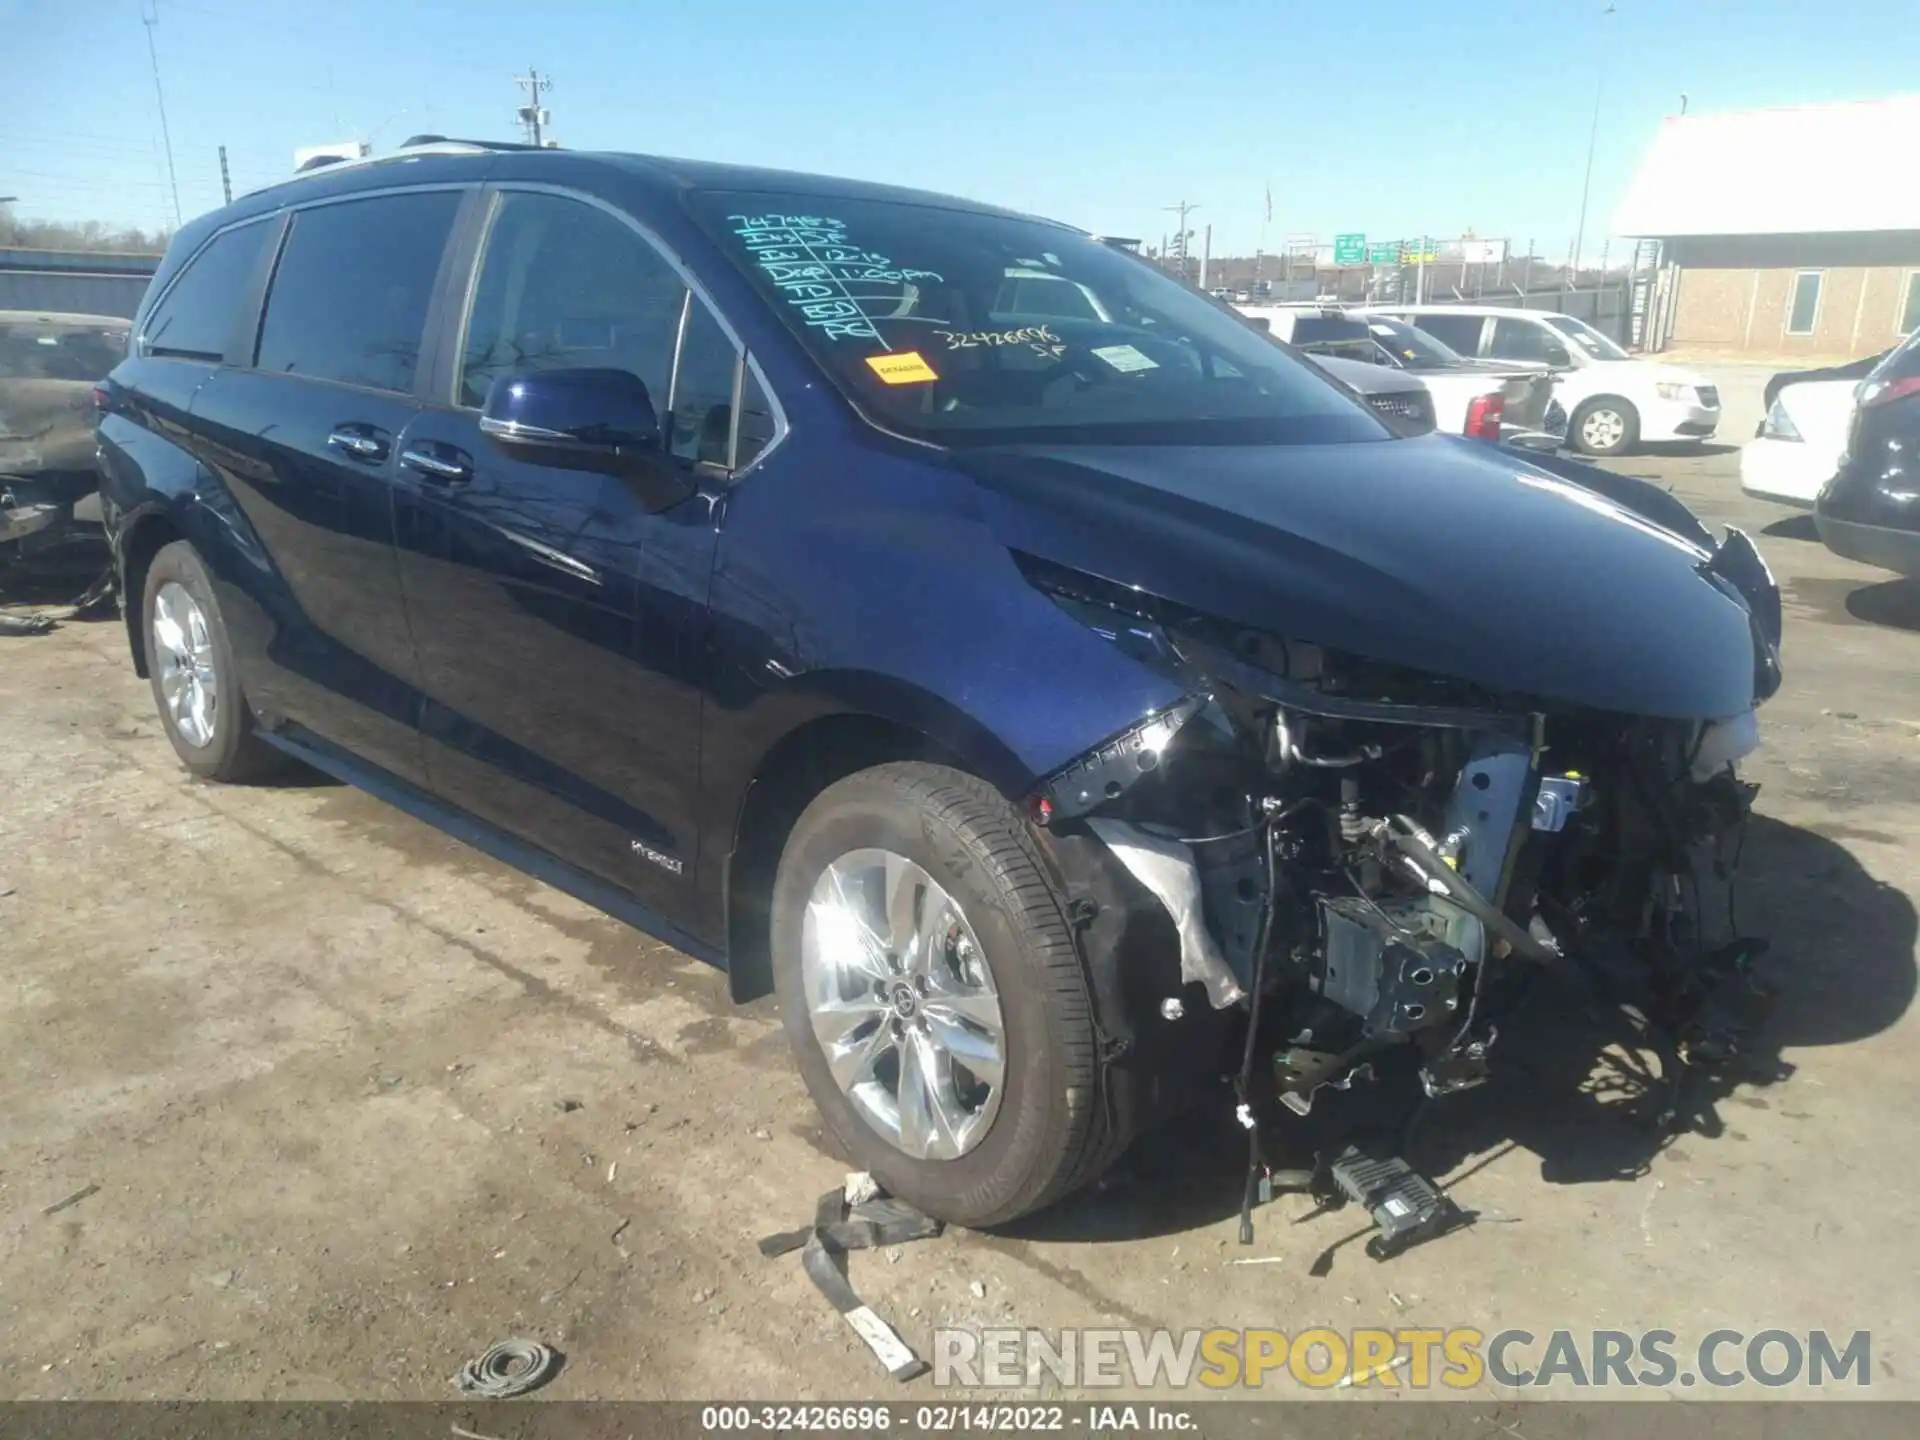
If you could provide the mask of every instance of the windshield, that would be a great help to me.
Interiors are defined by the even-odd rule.
[[[126,329],[89,329],[36,323],[0,324],[0,378],[55,380],[83,382],[100,380],[126,356]]]
[[[1633,358],[1615,342],[1583,321],[1568,316],[1555,315],[1544,317],[1546,324],[1577,344],[1594,359],[1608,361],[1624,361]]]
[[[837,386],[868,418],[898,432],[948,445],[996,443],[1318,443],[1387,440],[1393,436],[1362,404],[1225,308],[1135,257],[1063,227],[1028,219],[895,201],[760,193],[697,192],[688,199],[695,215]]]
[[[1467,365],[1463,357],[1433,336],[1413,325],[1397,320],[1380,317],[1369,317],[1368,327],[1376,342],[1391,358],[1394,364],[1410,370],[1428,370]]]

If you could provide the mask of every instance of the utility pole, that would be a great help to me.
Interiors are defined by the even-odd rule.
[[[142,22],[145,28],[152,72],[158,104],[169,178],[175,227],[180,227],[181,215],[174,161],[153,33],[157,20],[157,0],[150,0],[142,13]]]
[[[232,193],[228,161],[227,150],[224,145],[219,145],[218,150],[224,204],[232,204]]]
[[[1590,188],[1607,62],[1611,46],[1605,20],[1616,12],[1616,7],[1608,2],[1601,17],[1598,72],[1577,224],[1570,262],[1572,284],[1576,286],[1588,208]]]
[[[515,82],[527,92],[528,103],[518,108],[516,115],[523,127],[528,143],[540,148],[545,145],[544,129],[550,122],[550,112],[541,107],[542,92],[553,88],[551,78],[543,79],[535,68],[530,67],[528,75],[515,77]]]
[[[1183,280],[1187,277],[1188,243],[1190,235],[1187,225],[1187,218],[1190,212],[1202,207],[1183,201],[1162,208],[1178,215],[1178,226],[1173,238],[1179,263],[1178,273]]]
[[[1202,290],[1208,288],[1208,277],[1210,265],[1211,235],[1211,225],[1205,226],[1200,270],[1199,285]]]

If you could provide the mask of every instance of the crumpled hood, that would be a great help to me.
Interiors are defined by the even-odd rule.
[[[1619,504],[1478,441],[1432,435],[1413,440],[1327,445],[1164,447],[1003,447],[958,452],[952,462],[984,487],[988,521],[1008,547],[1264,631],[1509,692],[1629,714],[1702,719],[1740,714],[1757,703],[1763,644],[1739,592],[1706,571],[1707,552]]]

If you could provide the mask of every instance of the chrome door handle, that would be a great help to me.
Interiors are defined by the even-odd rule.
[[[442,484],[455,485],[467,483],[472,477],[472,464],[460,452],[450,449],[444,453],[435,453],[417,446],[410,446],[402,450],[400,458],[402,465]]]
[[[329,447],[341,451],[355,459],[365,461],[385,460],[390,445],[386,438],[369,427],[347,424],[335,427],[329,434],[326,442]]]

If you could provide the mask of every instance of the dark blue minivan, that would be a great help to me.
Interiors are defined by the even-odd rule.
[[[799,1068],[836,1138],[892,1191],[947,1220],[993,1224],[1048,1204],[1095,1174],[1151,1122],[1226,1077],[1246,1123],[1276,1098],[1298,1112],[1362,1063],[1397,1064],[1429,1096],[1473,1084],[1528,972],[1629,953],[1678,1043],[1707,1051],[1704,997],[1752,953],[1678,877],[1747,814],[1734,765],[1757,741],[1755,709],[1778,685],[1779,593],[1744,535],[1715,538],[1663,491],[1592,467],[1447,437],[1398,434],[1343,386],[1148,261],[1067,226],[918,191],[710,164],[426,140],[296,177],[193,222],[172,243],[99,404],[103,489],[133,650],[183,764],[208,781],[263,780],[290,756],[363,786],[721,966],[739,999],[776,990]]]

